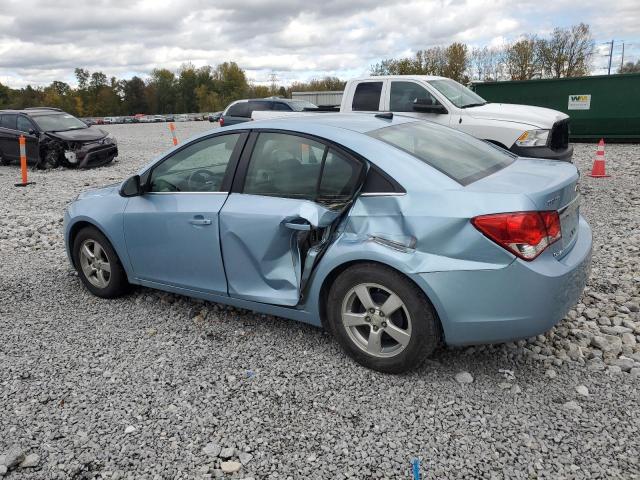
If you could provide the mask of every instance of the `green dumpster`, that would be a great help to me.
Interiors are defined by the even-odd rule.
[[[545,107],[564,112],[570,116],[570,140],[606,138],[610,140],[629,141],[640,141],[640,74],[622,74],[556,79],[539,79],[523,81],[486,82],[474,83],[472,87],[479,95],[490,102],[513,103]]]

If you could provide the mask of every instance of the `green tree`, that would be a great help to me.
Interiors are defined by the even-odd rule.
[[[155,107],[154,113],[174,113],[176,108],[176,79],[174,73],[167,69],[154,69],[151,74],[151,78],[148,85],[151,86],[154,97],[153,104]]]
[[[581,23],[568,29],[555,28],[550,38],[541,40],[539,48],[542,67],[544,76],[554,78],[584,76],[589,74],[594,45],[589,26]]]
[[[135,76],[128,80],[122,80],[123,102],[123,110],[125,114],[130,115],[138,113],[145,113],[149,111],[149,106],[145,92],[146,87],[144,82],[139,76]]]
[[[176,82],[176,109],[180,112],[195,112],[197,109],[198,100],[195,93],[196,89],[198,86],[198,73],[192,63],[184,63],[179,70],[179,75]]]
[[[453,79],[461,83],[469,83],[469,77],[468,73],[470,65],[468,55],[468,48],[464,43],[454,42],[445,49],[444,54],[446,61],[443,71],[443,76]]]
[[[6,108],[8,105],[11,99],[12,89],[0,83],[0,108]]]
[[[197,86],[195,90],[195,96],[197,104],[197,108],[199,112],[212,112],[220,110],[224,107],[221,104],[217,93],[209,88],[206,84],[202,84]]]
[[[618,73],[640,73],[640,60],[638,60],[635,64],[632,62],[628,62],[619,68]],[[2,94],[0,92],[0,99]]]
[[[520,40],[508,46],[506,50],[505,59],[506,68],[511,80],[528,80],[540,75],[542,70],[542,65],[540,53],[540,44],[538,40],[534,35]]]
[[[245,97],[248,90],[248,84],[245,73],[235,62],[225,62],[217,66],[213,74],[216,86],[216,90],[221,100],[222,104],[226,105],[235,100]]]

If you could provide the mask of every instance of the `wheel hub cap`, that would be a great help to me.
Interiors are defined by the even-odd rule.
[[[342,305],[342,322],[351,340],[361,349],[373,356],[380,357],[391,357],[400,353],[408,345],[411,335],[411,319],[406,307],[398,295],[389,289],[379,284],[366,283],[357,285],[346,294]]]
[[[81,244],[79,258],[82,271],[87,280],[93,285],[99,288],[106,288],[110,282],[111,267],[109,259],[105,250],[96,240],[88,239]]]

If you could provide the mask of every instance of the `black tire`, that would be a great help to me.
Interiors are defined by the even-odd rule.
[[[439,345],[441,340],[440,325],[435,311],[423,292],[412,282],[400,273],[388,267],[373,263],[361,263],[348,268],[337,277],[329,291],[327,308],[328,326],[332,333],[346,352],[356,361],[367,368],[387,373],[402,373],[418,367]],[[380,286],[399,297],[404,305],[391,316],[400,315],[399,320],[410,326],[409,340],[398,353],[386,353],[393,356],[381,357],[372,355],[359,346],[353,334],[349,333],[342,319],[343,304],[350,302],[349,298],[354,298],[353,289],[364,284],[369,284],[371,296],[375,303],[374,295],[384,295],[384,290],[375,288],[372,284]],[[382,341],[393,344],[395,340],[386,333],[387,322],[383,322],[380,327],[374,326],[371,322],[380,322],[379,311],[375,309],[377,313],[367,317],[368,324],[357,327],[358,331],[371,334],[374,328],[381,331]],[[366,315],[366,311],[358,315]],[[398,322],[397,317],[392,322]],[[406,319],[407,313],[410,318]]]
[[[10,165],[11,163],[11,161],[4,156],[1,150],[0,153],[0,164],[4,166]]]
[[[41,161],[37,164],[39,169],[44,170],[53,169],[57,168],[60,164],[61,153],[54,149],[49,149],[40,155],[44,155]]]
[[[59,158],[59,162],[60,166],[70,169],[73,169],[78,167],[78,162],[74,163],[69,162],[65,156],[66,155],[60,155]]]
[[[93,227],[86,227],[78,232],[74,241],[73,248],[73,258],[76,269],[81,280],[87,289],[93,294],[99,297],[106,298],[115,298],[127,293],[130,289],[126,273],[115,251],[110,243],[107,239],[100,231]],[[83,268],[80,250],[86,241],[88,245],[92,242],[97,243],[103,251],[108,261],[110,268],[110,272],[107,284],[102,287],[94,283],[96,279],[89,279]]]

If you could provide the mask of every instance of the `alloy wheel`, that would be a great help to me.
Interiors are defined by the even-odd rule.
[[[410,342],[412,326],[411,318],[404,303],[396,293],[381,285],[373,283],[363,283],[357,285],[347,292],[342,303],[341,314],[341,320],[351,340],[361,349],[370,355],[377,357],[392,357],[397,355],[405,349]]]
[[[111,265],[106,252],[102,246],[95,239],[86,239],[80,246],[80,253],[79,257],[82,270],[88,281],[93,285],[99,288],[107,288],[111,277]]]

